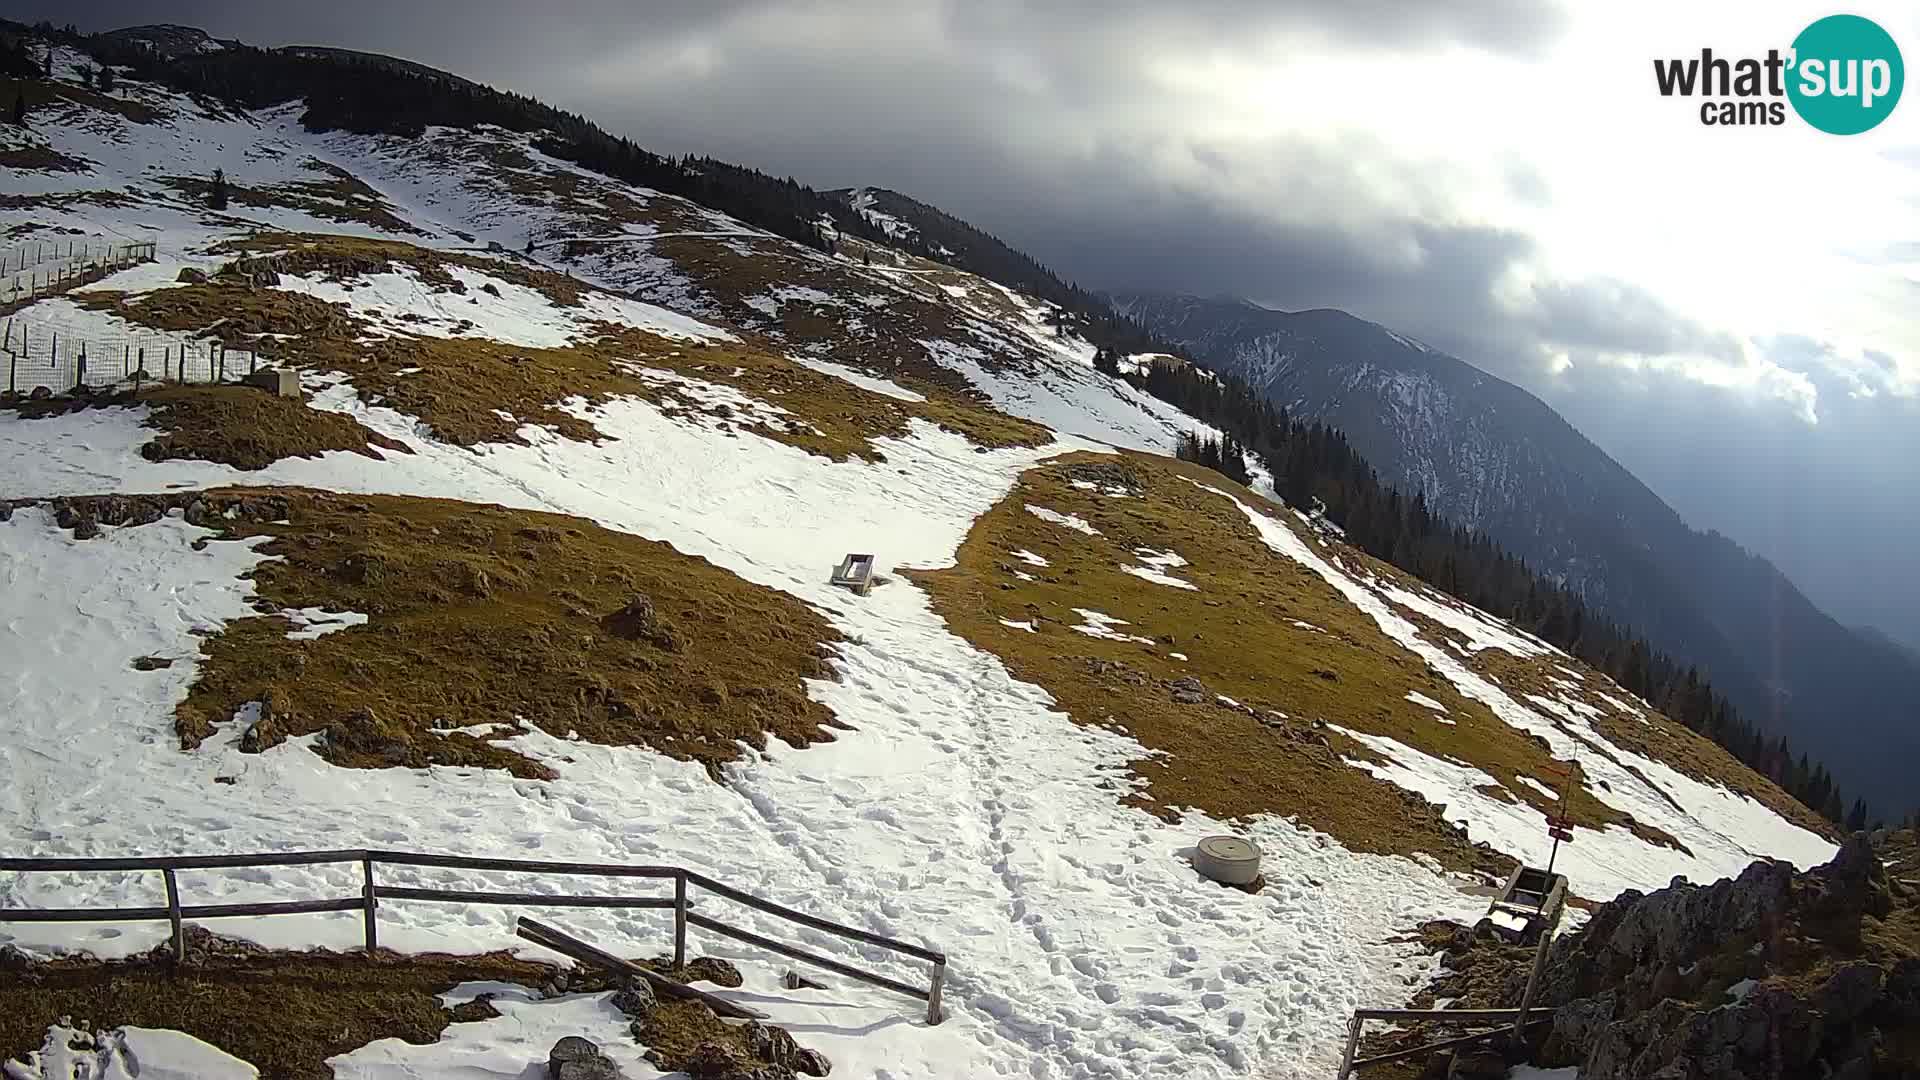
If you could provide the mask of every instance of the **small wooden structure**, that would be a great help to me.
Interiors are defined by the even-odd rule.
[[[1520,866],[1511,873],[1476,929],[1492,932],[1522,944],[1530,944],[1557,925],[1564,908],[1567,878],[1548,869]]]
[[[766,1014],[667,978],[639,965],[605,952],[576,937],[521,915],[516,924],[516,935],[578,961],[597,965],[623,981],[645,980],[660,996],[703,1002],[719,1016],[751,1020],[767,1020]]]
[[[260,388],[275,396],[294,398],[301,397],[300,381],[297,373],[289,370],[274,368],[262,368],[245,375],[242,381],[249,386]]]
[[[857,554],[849,553],[833,572],[830,583],[850,590],[861,596],[870,594],[874,582],[875,555],[870,554]]]

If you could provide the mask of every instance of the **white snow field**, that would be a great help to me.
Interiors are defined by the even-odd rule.
[[[741,959],[753,999],[852,1075],[1212,1076],[1263,1068],[1282,1076],[1320,1076],[1332,1063],[1345,1014],[1359,1003],[1403,998],[1434,962],[1387,939],[1426,917],[1470,914],[1475,902],[1412,860],[1363,856],[1276,819],[1247,830],[1268,853],[1270,887],[1253,898],[1199,881],[1175,853],[1227,825],[1195,816],[1174,827],[1115,801],[1143,747],[1123,735],[1072,725],[1039,688],[1012,680],[996,659],[948,633],[921,591],[899,582],[860,600],[826,585],[826,571],[846,549],[876,549],[897,565],[946,565],[975,517],[1007,493],[1017,472],[1053,449],[978,454],[960,438],[919,424],[911,438],[883,442],[886,466],[829,462],[753,436],[734,437],[668,418],[644,402],[618,401],[589,415],[616,440],[592,446],[529,430],[534,445],[465,450],[432,442],[411,418],[363,404],[338,382],[315,396],[416,449],[384,463],[349,453],[283,461],[257,474],[201,462],[148,463],[134,449],[148,437],[135,410],[91,410],[34,422],[0,417],[0,453],[26,466],[6,481],[5,495],[289,482],[348,491],[432,494],[569,512],[677,546],[815,604],[847,634],[840,679],[811,689],[855,728],[834,742],[737,764],[717,786],[697,767],[643,752],[524,734],[510,744],[561,774],[550,784],[472,769],[338,770],[294,740],[262,755],[241,755],[233,724],[191,754],[176,748],[169,713],[192,678],[200,630],[249,613],[245,570],[261,557],[243,543],[190,544],[205,532],[176,519],[76,542],[31,508],[0,527],[0,711],[10,718],[5,765],[21,782],[0,803],[5,829],[43,856],[382,846],[581,860],[679,863],[804,910],[943,948],[952,956],[946,1024],[927,1030],[907,1000],[835,984],[832,1009],[776,989],[769,957],[695,935],[696,950]],[[382,942],[404,949],[479,949],[512,945],[508,909],[394,903],[382,910]],[[353,892],[352,867],[184,874],[186,892],[200,901]],[[0,903],[62,905],[150,903],[159,885],[152,875],[16,875]],[[0,927],[4,939],[28,949],[119,955],[153,946],[164,925]],[[318,916],[222,921],[220,928],[270,945],[354,945],[357,919]],[[665,947],[666,925],[650,915],[566,912],[554,920],[613,948],[646,954]],[[599,887],[498,875],[395,871],[395,884],[465,881],[528,889]],[[808,947],[885,967],[885,955],[807,932]],[[792,935],[789,925],[729,910],[757,933]],[[179,658],[163,671],[134,672],[125,661],[148,654]]]
[[[1438,962],[1401,937],[1422,920],[1475,917],[1485,906],[1427,860],[1359,855],[1280,816],[1229,825],[1192,812],[1174,825],[1120,803],[1147,748],[1121,732],[1075,724],[1038,688],[947,630],[924,592],[900,578],[861,598],[828,585],[828,571],[848,551],[873,551],[893,567],[949,566],[972,523],[1047,455],[1116,445],[1167,453],[1180,431],[1217,432],[1091,369],[1092,346],[1046,327],[1047,306],[981,280],[954,304],[997,289],[1022,313],[992,331],[1023,350],[1025,366],[992,368],[976,346],[933,339],[923,344],[1004,408],[1062,433],[1053,446],[979,453],[961,437],[915,420],[906,437],[876,440],[885,463],[836,462],[632,399],[566,406],[610,437],[590,444],[526,427],[527,445],[449,446],[411,416],[365,401],[342,375],[303,372],[311,406],[344,413],[415,453],[287,459],[254,473],[206,462],[144,460],[145,409],[98,408],[30,421],[0,410],[0,499],[280,484],[353,492],[436,496],[578,515],[676,548],[813,605],[844,634],[835,679],[808,688],[852,728],[803,751],[777,742],[710,779],[699,765],[530,731],[508,744],[556,771],[551,782],[468,768],[340,770],[294,739],[261,754],[241,754],[237,722],[188,753],[177,748],[171,712],[195,677],[202,634],[253,613],[248,570],[265,558],[251,542],[221,542],[177,517],[76,542],[36,506],[0,524],[0,827],[14,854],[88,856],[385,847],[527,858],[682,865],[807,912],[948,952],[947,1022],[927,1028],[916,1003],[827,976],[828,991],[784,991],[777,958],[694,930],[693,951],[738,960],[748,982],[736,991],[852,1077],[1199,1078],[1255,1074],[1280,1080],[1331,1075],[1351,1008],[1405,1001]],[[462,166],[489,146],[639,203],[668,197],[587,175],[528,149],[524,136],[433,129],[417,140],[304,132],[295,107],[217,119],[184,99],[137,86],[127,91],[175,113],[165,124],[48,116],[34,135],[94,164],[90,174],[5,171],[10,195],[124,190],[130,199],[0,210],[0,223],[41,222],[160,244],[161,260],[99,283],[133,291],[167,287],[182,266],[212,267],[207,244],[259,227],[393,237],[392,231],[294,209],[238,207],[220,223],[155,180],[221,168],[250,186],[324,179],[338,166],[376,188],[424,246],[463,247],[586,234],[571,210],[508,192]],[[1569,697],[1560,712],[1511,699],[1393,611],[1417,605],[1479,647],[1538,653],[1545,647],[1485,615],[1352,576],[1283,524],[1240,504],[1272,549],[1312,568],[1455,686],[1610,785],[1600,796],[1688,843],[1692,857],[1646,844],[1625,830],[1584,831],[1560,860],[1587,897],[1736,872],[1759,853],[1816,863],[1833,848],[1751,802],[1604,743]],[[282,287],[348,303],[382,332],[478,333],[529,346],[574,339],[599,318],[685,339],[728,336],[694,297],[665,307],[606,295],[569,311],[493,278],[499,305],[455,303],[399,271],[353,284],[287,277]],[[380,1041],[334,1060],[339,1077],[460,1078],[531,1075],[560,1034],[589,1034],[636,1077],[652,1077],[602,994],[545,999],[510,988],[464,988],[448,1000],[496,989],[500,1018],[455,1026],[432,1048]],[[1466,768],[1378,739],[1385,778],[1445,802],[1473,835],[1517,856],[1537,855],[1546,825],[1538,811],[1481,796]],[[514,948],[509,908],[393,902],[380,910],[382,944],[405,950]],[[351,895],[360,887],[355,866],[183,873],[190,903]],[[157,904],[158,874],[0,874],[0,907]],[[39,953],[131,954],[162,941],[165,924],[8,924],[0,941]],[[657,227],[624,221],[582,271],[605,286],[675,295],[676,270],[647,246]],[[1201,835],[1236,831],[1262,846],[1267,888],[1252,896],[1202,882],[1179,856]],[[670,943],[665,916],[608,909],[543,913],[617,953],[658,954]],[[358,945],[358,914],[219,920],[216,929],[278,947]],[[729,922],[917,983],[925,969],[707,897]],[[144,1076],[250,1074],[168,1036],[125,1029],[102,1040],[138,1056]],[[632,888],[594,880],[385,868],[390,884],[610,892]],[[85,332],[134,332],[110,314],[51,299],[21,313]],[[919,395],[857,370],[854,356],[802,361],[863,388],[909,400]],[[676,394],[780,414],[730,388],[672,374]],[[294,634],[359,633],[360,613],[301,611]],[[770,244],[767,234],[701,208],[681,208],[710,235]],[[876,270],[854,298],[877,320],[900,287]],[[1117,621],[1085,609],[1085,630],[1115,636]],[[175,659],[169,668],[136,672],[128,661],[147,654]],[[80,1075],[44,1057],[24,1077]],[[1174,583],[1172,559],[1150,554],[1144,566]],[[1028,507],[1067,529],[1084,520]]]
[[[19,1062],[6,1062],[0,1070],[8,1080],[254,1080],[258,1075],[256,1068],[206,1043],[179,1032],[128,1026],[99,1033],[61,1025],[50,1028],[41,1049]]]

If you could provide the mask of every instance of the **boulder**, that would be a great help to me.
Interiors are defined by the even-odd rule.
[[[697,1080],[717,1080],[735,1071],[738,1064],[732,1052],[722,1044],[710,1041],[697,1044],[682,1064],[682,1070]]]
[[[1177,704],[1203,704],[1212,700],[1213,696],[1197,677],[1187,676],[1173,681],[1169,686],[1172,699]]]
[[[1834,1025],[1849,1024],[1876,1005],[1881,998],[1885,981],[1885,972],[1880,966],[1866,962],[1854,962],[1843,965],[1815,990],[1812,996],[1812,1005],[1821,1012],[1826,1023]]]
[[[616,1065],[590,1040],[577,1036],[567,1036],[560,1039],[550,1051],[547,1074],[549,1080],[620,1080],[621,1074]]]
[[[639,1020],[647,1016],[658,1005],[658,998],[651,984],[643,979],[632,979],[613,995],[611,1004],[632,1019]]]

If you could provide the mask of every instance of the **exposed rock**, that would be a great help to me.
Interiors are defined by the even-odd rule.
[[[174,663],[173,658],[150,655],[135,658],[131,665],[135,670],[144,671],[150,671],[168,668]]]
[[[1469,1048],[1456,1052],[1453,1056],[1445,1074],[1447,1080],[1505,1080],[1509,1073],[1509,1063],[1505,1056],[1491,1050]]]
[[[735,1070],[738,1064],[732,1052],[724,1045],[714,1042],[703,1042],[695,1047],[682,1064],[682,1070],[697,1080],[704,1078],[719,1078],[727,1076]]]
[[[551,1050],[548,1063],[548,1077],[552,1080],[619,1080],[621,1073],[612,1061],[590,1040],[577,1036],[566,1036],[559,1040]]]
[[[1102,489],[1119,489],[1130,495],[1137,495],[1145,488],[1139,474],[1132,466],[1118,462],[1083,462],[1059,466],[1059,472],[1068,482],[1077,481],[1093,484]]]
[[[276,716],[273,693],[269,690],[264,695],[260,703],[259,717],[243,733],[240,742],[240,750],[245,753],[259,753],[285,742],[286,735]]]
[[[52,398],[52,392],[50,388],[44,385],[39,385],[34,387],[28,396],[30,401],[44,401]]]
[[[1902,1044],[1884,1038],[1920,1023],[1920,959],[1909,955],[1895,961],[1856,958],[1869,942],[1863,931],[1889,915],[1893,903],[1883,868],[1864,834],[1847,842],[1831,862],[1801,874],[1781,862],[1756,862],[1737,878],[1699,887],[1682,881],[1647,896],[1630,891],[1596,910],[1581,932],[1561,937],[1551,947],[1541,987],[1541,1001],[1553,1011],[1553,1026],[1542,1047],[1544,1061],[1577,1064],[1583,1080],[1641,1080],[1653,1078],[1912,1075],[1915,1061],[1883,1062],[1882,1051]],[[1516,999],[1526,972],[1517,966],[1506,978],[1506,992]],[[1882,934],[1871,947],[1884,958],[1891,939]]]
[[[412,748],[404,730],[380,720],[371,708],[362,706],[350,713],[342,720],[329,725],[325,730],[325,745],[327,756],[337,763],[346,763],[352,759],[371,759],[377,763],[389,765],[405,765],[412,757]]]
[[[194,267],[183,267],[179,272],[176,278],[177,282],[185,284],[203,284],[209,280],[208,275],[203,271]]]
[[[1812,1003],[1828,1023],[1847,1024],[1864,1014],[1880,1001],[1885,979],[1885,971],[1877,965],[1866,962],[1856,962],[1843,965],[1812,994]]]
[[[658,998],[651,984],[643,979],[632,979],[611,997],[611,1004],[632,1019],[639,1020],[648,1015],[658,1005]]]
[[[602,620],[603,625],[610,634],[628,640],[645,640],[666,652],[677,652],[682,646],[682,641],[674,627],[664,619],[658,616],[651,598],[643,593],[638,594],[623,607]]]
[[[1197,677],[1187,676],[1173,681],[1169,686],[1172,699],[1177,704],[1204,704],[1212,701],[1214,697]]]
[[[1085,662],[1089,671],[1094,675],[1137,686],[1145,686],[1153,681],[1149,674],[1122,661],[1099,658],[1086,658]]]
[[[744,984],[744,977],[731,962],[716,957],[699,957],[689,962],[680,972],[680,976],[688,983],[704,981],[727,988],[738,988]]]

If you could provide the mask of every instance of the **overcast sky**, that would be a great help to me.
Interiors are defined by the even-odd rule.
[[[1763,55],[1833,8],[1804,2],[1625,2],[1555,6],[1518,0],[1111,0],[816,3],[740,0],[494,2],[148,3],[10,4],[22,17],[80,21],[88,28],[172,20],[261,44],[320,43],[397,53],[580,111],[658,151],[710,153],[824,186],[891,186],[955,212],[1092,287],[1145,287],[1242,296],[1277,307],[1338,306],[1412,334],[1539,393],[1700,526],[1716,527],[1779,561],[1820,602],[1846,621],[1876,621],[1920,643],[1920,476],[1920,99],[1865,136],[1829,137],[1803,125],[1720,130],[1700,125],[1696,106],[1655,93],[1650,59],[1691,54]],[[1920,4],[1849,4],[1920,58]]]

